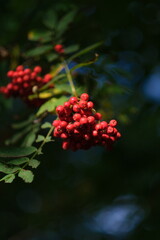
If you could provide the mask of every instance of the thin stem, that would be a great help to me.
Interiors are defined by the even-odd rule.
[[[74,96],[78,97],[75,87],[73,81],[71,73],[65,60],[63,61],[64,65],[64,66],[68,80],[70,84],[71,89]]]

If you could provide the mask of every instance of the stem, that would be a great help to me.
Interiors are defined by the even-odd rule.
[[[70,84],[71,89],[74,96],[78,97],[78,95],[77,95],[75,87],[73,81],[71,73],[65,60],[62,62],[64,62],[64,66],[66,73],[66,75]]]

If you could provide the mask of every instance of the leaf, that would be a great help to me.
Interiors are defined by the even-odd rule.
[[[51,45],[42,45],[44,46],[37,47],[33,49],[28,51],[26,54],[27,57],[32,57],[41,55],[47,52],[53,48],[53,46]]]
[[[68,26],[73,20],[76,14],[76,10],[72,10],[74,11],[71,11],[68,13],[62,18],[61,19],[58,24],[57,29],[57,36],[58,38],[61,37],[62,34],[66,31]]]
[[[55,11],[53,10],[49,10],[45,15],[43,20],[43,24],[48,28],[50,29],[54,29],[56,27],[57,23],[57,16]]]
[[[17,167],[12,167],[0,162],[0,172],[6,173],[7,174],[11,174],[15,172],[21,168]]]
[[[68,59],[68,63],[74,59],[89,52],[94,49],[98,47],[103,44],[103,42],[100,42],[96,43],[84,49],[73,55]]]
[[[50,62],[54,61],[55,60],[59,57],[59,55],[55,53],[50,53],[46,55],[47,60]]]
[[[38,116],[47,111],[50,112],[54,111],[57,106],[62,104],[66,101],[67,101],[68,98],[64,96],[63,96],[59,98],[53,98],[43,104],[39,109],[37,113],[37,117]]]
[[[23,158],[19,158],[11,160],[8,162],[6,163],[9,164],[16,165],[20,165],[29,161],[29,158],[25,157]]]
[[[39,93],[38,97],[41,99],[45,99],[49,98],[53,96],[53,91],[45,91],[47,92],[43,92]]]
[[[22,144],[20,145],[23,147],[28,147],[32,146],[32,145],[34,142],[36,138],[36,133],[34,132],[30,132],[25,138]]]
[[[35,147],[27,147],[23,148],[13,147],[2,147],[4,148],[0,148],[0,157],[3,158],[9,158],[9,157],[13,158],[27,156],[33,153],[37,150]]]
[[[73,71],[79,68],[90,65],[94,63],[98,60],[98,55],[96,55],[95,58],[87,62],[85,62],[75,65],[72,69],[71,67],[70,71]]]
[[[52,124],[48,122],[46,122],[42,125],[41,126],[42,129],[51,128]]]
[[[19,177],[23,179],[26,183],[31,183],[33,180],[34,176],[32,172],[33,171],[23,169],[22,168],[18,174]]]
[[[44,136],[40,135],[39,134],[36,140],[36,142],[41,142],[46,138]]]
[[[77,45],[72,45],[66,48],[65,49],[65,53],[67,54],[77,51],[79,49],[79,45],[75,44]]]
[[[48,31],[42,31],[32,30],[32,31],[28,33],[28,39],[32,41],[37,41],[46,42],[51,40],[52,38],[52,32]]]
[[[30,160],[28,165],[32,167],[32,168],[36,168],[40,165],[40,161],[36,160],[37,159],[34,159]]]
[[[31,123],[32,123],[35,118],[34,114],[33,116],[32,114],[27,120],[17,123],[12,124],[12,127],[15,129],[19,129],[24,127]]]
[[[5,181],[5,183],[12,183],[15,178],[15,175],[13,174],[9,174],[7,175],[1,179],[0,180],[1,181]]]
[[[58,75],[51,79],[53,80],[50,81],[41,88],[40,91],[44,90],[48,88],[49,85],[50,87],[50,84],[54,83],[59,80],[67,76],[65,75],[67,74],[60,74]]]

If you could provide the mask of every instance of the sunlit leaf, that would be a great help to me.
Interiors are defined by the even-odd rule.
[[[13,174],[9,174],[7,175],[1,179],[0,180],[1,181],[5,181],[5,183],[12,183],[15,178],[15,175]]]
[[[0,162],[0,172],[2,172],[7,174],[11,174],[15,172],[21,168],[14,166],[16,167],[7,166],[9,165]]]
[[[32,172],[33,171],[22,169],[21,169],[18,174],[19,177],[23,179],[26,183],[31,183],[33,180],[34,176]]]
[[[30,160],[28,165],[32,167],[32,168],[36,168],[40,165],[40,161],[36,160],[37,159],[34,159]]]

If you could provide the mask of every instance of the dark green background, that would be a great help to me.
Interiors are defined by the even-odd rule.
[[[107,106],[112,106],[113,113],[109,114],[119,119],[119,128],[123,137],[114,147],[114,151],[108,152],[101,148],[97,148],[86,151],[71,152],[62,151],[59,143],[50,143],[45,147],[41,165],[35,172],[35,181],[31,184],[25,184],[19,179],[10,185],[1,183],[0,188],[1,192],[0,205],[0,240],[11,240],[96,240],[133,240],[152,239],[156,240],[160,239],[160,136],[160,98],[148,98],[144,91],[144,87],[155,68],[159,69],[160,49],[160,1],[107,1],[82,1],[55,1],[47,0],[43,1],[33,0],[23,1],[17,0],[1,1],[0,12],[1,33],[0,42],[0,75],[1,83],[4,84],[6,80],[5,76],[13,56],[10,55],[10,50],[16,45],[23,51],[31,45],[26,41],[28,31],[34,28],[41,28],[42,19],[46,11],[51,8],[57,9],[61,15],[75,6],[78,8],[78,14],[66,35],[66,44],[79,43],[82,48],[98,41],[104,40],[105,44],[98,51],[103,61],[94,67],[98,73],[97,81],[110,59],[117,66],[128,71],[131,77],[128,79],[115,75],[115,81],[126,90],[121,93],[117,93],[115,88],[110,88],[108,84],[102,91],[94,91],[96,105],[107,112]],[[8,127],[12,119],[22,112],[25,106],[16,101],[11,102],[0,96],[0,102],[1,144],[11,133]],[[156,83],[159,90],[160,79]],[[100,103],[101,96],[104,103]],[[156,88],[153,87],[153,95]],[[109,88],[111,92],[106,92]],[[22,60],[17,59],[18,63]]]

